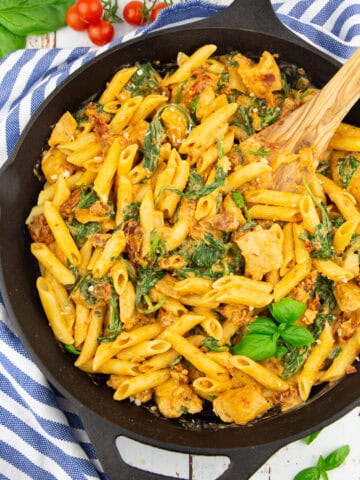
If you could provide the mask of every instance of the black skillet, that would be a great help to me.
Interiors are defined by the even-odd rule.
[[[115,438],[122,435],[165,449],[196,454],[228,456],[231,460],[229,468],[220,478],[243,480],[248,479],[265,461],[268,457],[282,446],[330,423],[352,409],[360,400],[360,372],[345,378],[334,387],[319,389],[303,407],[282,414],[276,413],[246,426],[222,426],[211,413],[198,416],[194,422],[169,420],[155,415],[145,408],[140,408],[129,402],[115,402],[112,398],[112,391],[103,384],[99,385],[72,365],[73,358],[60,349],[48,325],[34,287],[38,269],[36,263],[29,253],[29,238],[23,224],[31,207],[35,202],[41,186],[32,171],[46,143],[51,127],[66,110],[74,111],[84,101],[103,89],[106,82],[122,65],[139,61],[161,60],[164,64],[174,60],[178,51],[190,53],[203,44],[216,43],[219,53],[236,49],[244,53],[260,54],[265,49],[280,55],[280,59],[304,67],[316,86],[321,87],[335,72],[339,66],[336,62],[303,42],[284,27],[277,19],[268,0],[236,0],[234,4],[216,16],[200,22],[152,34],[115,47],[97,57],[74,73],[46,99],[23,132],[13,154],[0,173],[0,230],[1,288],[9,314],[29,352],[52,384],[67,397],[73,400],[105,470],[111,479],[136,480],[169,478],[130,467],[122,460],[115,445]],[[360,126],[360,112],[357,104],[348,120]]]

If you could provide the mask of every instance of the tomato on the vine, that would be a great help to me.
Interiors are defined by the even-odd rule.
[[[91,24],[99,22],[102,16],[103,12],[103,6],[101,0],[77,0],[76,4],[79,14],[80,18],[86,22]]]
[[[114,36],[114,28],[112,24],[106,20],[101,19],[98,23],[90,24],[88,27],[88,34],[91,41],[96,45],[100,46],[104,45],[112,40]]]
[[[135,26],[139,26],[145,24],[147,20],[146,17],[146,12],[144,12],[144,3],[140,1],[136,0],[132,0],[126,4],[123,10],[123,17],[125,21],[131,25]]]
[[[151,11],[151,20],[154,21],[156,20],[161,10],[165,9],[168,5],[166,3],[162,2],[154,6],[152,10]]]
[[[66,12],[65,20],[67,25],[73,29],[77,31],[81,31],[87,29],[88,25],[88,23],[81,19],[76,4],[75,4],[71,6],[70,6]]]

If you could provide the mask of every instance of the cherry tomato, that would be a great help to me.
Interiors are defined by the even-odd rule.
[[[151,10],[151,20],[154,21],[156,20],[160,11],[167,7],[167,4],[166,4],[162,2],[158,4]]]
[[[146,19],[144,13],[144,6],[143,2],[136,0],[132,0],[126,4],[123,10],[123,17],[126,22],[137,27],[146,23]]]
[[[95,23],[99,22],[102,16],[103,12],[103,8],[102,4],[100,0],[77,0],[76,5],[81,19],[88,23]]]
[[[106,20],[101,19],[98,23],[88,25],[88,35],[91,41],[96,45],[100,46],[104,45],[112,40],[114,36],[114,28],[112,24]]]
[[[69,7],[66,13],[65,20],[67,25],[73,29],[77,31],[81,31],[87,29],[88,25],[85,21],[80,18],[79,13],[76,4]]]

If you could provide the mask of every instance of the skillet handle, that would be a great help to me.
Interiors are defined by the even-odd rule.
[[[84,406],[79,406],[78,412],[105,472],[109,480],[179,480],[178,477],[173,477],[161,475],[157,473],[148,472],[129,465],[123,460],[116,445],[116,438],[120,436],[129,437],[128,432],[121,429],[121,427],[99,416]],[[227,470],[216,480],[248,480],[261,466],[270,456],[287,443],[287,441],[282,440],[259,446],[231,449],[223,449],[216,452],[216,455],[227,456],[230,460],[230,464]],[[214,455],[214,451],[202,450],[195,452],[201,455],[207,455],[210,457]],[[135,438],[140,443],[141,439]]]
[[[270,0],[234,0],[231,4],[219,13],[203,20],[178,27],[173,28],[172,30],[178,29],[180,30],[205,27],[214,28],[218,27],[225,28],[242,29],[254,32],[259,32],[269,34],[307,48],[319,53],[316,49],[304,41],[285,26],[278,18],[274,11]]]

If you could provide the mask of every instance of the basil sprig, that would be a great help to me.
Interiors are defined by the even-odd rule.
[[[287,345],[304,346],[313,343],[314,339],[311,333],[305,328],[294,324],[302,315],[306,308],[306,304],[287,297],[270,305],[269,308],[273,318],[263,317],[259,317],[248,326],[248,332],[242,338],[232,349],[233,354],[243,355],[257,361],[262,361],[275,355],[279,360],[288,350]]]
[[[3,0],[0,3],[0,59],[13,50],[25,47],[25,39],[26,35],[41,34],[54,31],[65,25],[65,14],[67,9],[73,3],[73,0],[22,0],[20,3],[19,0]]]
[[[344,462],[350,451],[350,447],[347,445],[340,447],[332,452],[326,457],[320,456],[316,466],[307,468],[299,472],[294,478],[294,480],[318,480],[321,478],[327,480],[328,478],[327,471],[337,468]]]

